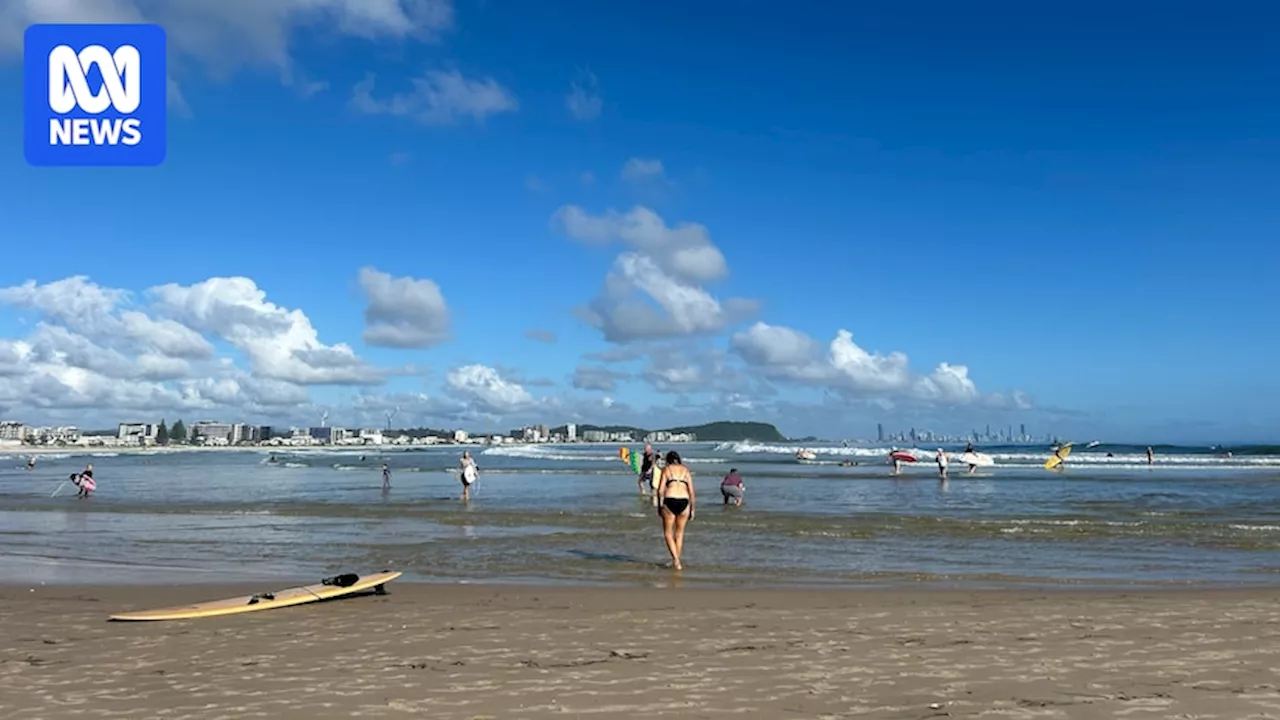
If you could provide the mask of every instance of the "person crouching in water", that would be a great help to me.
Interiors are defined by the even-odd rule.
[[[691,473],[683,464],[680,455],[675,451],[670,451],[666,456],[666,460],[657,489],[659,504],[658,512],[662,522],[665,543],[671,556],[673,569],[681,571],[684,533],[687,524],[695,515],[695,495]]]
[[[724,504],[738,506],[742,504],[745,487],[744,483],[735,467],[725,477],[721,484],[721,490],[724,500]]]
[[[79,498],[87,498],[96,488],[96,483],[93,477],[93,464],[88,464],[85,470],[77,475],[73,474],[70,479],[79,489],[77,496]]]

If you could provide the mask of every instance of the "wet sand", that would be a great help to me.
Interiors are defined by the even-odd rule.
[[[395,584],[386,596],[368,596],[221,618],[159,623],[112,623],[107,614],[271,589],[260,587],[0,587],[0,718],[232,718],[429,717],[441,719],[576,717],[921,718],[1280,718],[1280,601],[1269,591],[1077,592],[864,590],[783,591],[676,588],[554,588]]]

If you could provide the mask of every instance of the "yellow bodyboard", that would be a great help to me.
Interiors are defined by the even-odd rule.
[[[1050,458],[1044,465],[1045,469],[1052,469],[1060,465],[1064,458],[1070,455],[1072,448],[1073,447],[1069,444],[1060,448],[1057,454]]]
[[[371,590],[380,590],[382,585],[399,577],[402,573],[389,571],[359,577],[355,582],[345,587],[321,583],[284,589],[278,591],[185,605],[111,615],[109,619],[121,621],[153,621],[203,618],[280,608],[335,598]]]

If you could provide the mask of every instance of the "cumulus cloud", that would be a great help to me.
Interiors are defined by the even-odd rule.
[[[0,304],[36,313],[39,319],[27,338],[0,340],[0,397],[28,410],[111,412],[206,410],[228,407],[258,412],[306,401],[306,392],[301,386],[282,381],[254,377],[215,355],[214,345],[199,332],[175,320],[153,316],[151,309],[134,307],[130,292],[101,286],[81,275],[43,284],[32,281],[0,289]]]
[[[438,125],[452,124],[464,119],[482,122],[491,115],[513,112],[518,108],[518,102],[512,93],[492,78],[477,79],[464,77],[459,70],[432,70],[411,81],[412,88],[409,92],[396,93],[381,99],[374,97],[376,76],[370,73],[354,87],[350,103],[351,107],[365,114],[381,114],[411,118],[423,124]]]
[[[218,277],[188,286],[171,283],[151,288],[147,292],[156,313],[182,323],[197,331],[217,336],[245,354],[255,374],[266,378],[305,385],[344,384],[377,384],[383,381],[383,374],[360,359],[350,346],[342,343],[327,346],[319,340],[318,333],[304,312],[280,307],[266,299],[266,294],[248,277]]]
[[[186,65],[198,66],[214,77],[226,77],[243,67],[258,67],[275,71],[284,84],[296,87],[302,95],[309,95],[326,84],[309,80],[292,55],[291,48],[295,30],[302,28],[322,28],[328,32],[377,42],[411,40],[433,42],[454,24],[455,14],[452,0],[180,0],[16,0],[0,4],[0,53],[20,54],[24,29],[33,23],[154,22],[165,26],[171,63],[170,102],[180,106],[184,103],[173,77]]]
[[[446,391],[456,398],[468,401],[482,411],[498,415],[510,414],[523,409],[534,402],[532,395],[518,383],[503,378],[495,368],[479,364],[471,364],[452,369],[446,375]]]
[[[599,294],[588,306],[579,309],[580,317],[603,332],[606,340],[618,343],[683,335],[712,334],[754,313],[759,305],[751,300],[731,298],[722,303],[707,290],[705,284],[725,278],[729,271],[724,257],[703,225],[688,223],[669,228],[657,213],[640,205],[625,213],[612,211],[595,217],[574,204],[558,208],[552,219],[553,226],[568,237],[584,243],[603,246],[619,242],[632,248],[617,256]]]
[[[450,337],[450,313],[439,287],[433,280],[408,277],[397,278],[371,267],[365,267],[359,271],[358,280],[367,302],[364,314],[366,325],[362,338],[369,345],[396,348],[428,348],[447,341]]]
[[[584,70],[571,84],[571,89],[565,100],[566,106],[575,119],[582,121],[594,120],[600,116],[603,106],[603,100],[600,94],[598,78],[592,73]]]
[[[926,375],[911,372],[907,355],[894,351],[886,355],[867,351],[855,343],[849,330],[840,329],[824,351],[809,335],[791,328],[758,322],[745,330],[734,334],[730,340],[731,349],[745,362],[768,378],[830,388],[852,397],[896,397],[932,403],[963,405],[978,401],[981,396],[966,367],[943,362]]]

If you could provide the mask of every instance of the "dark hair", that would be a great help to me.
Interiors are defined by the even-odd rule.
[[[738,473],[738,470],[735,468],[731,468],[730,473],[730,474],[734,474]]]
[[[666,462],[668,465],[673,464],[682,464],[682,460],[680,456],[677,452],[673,450],[668,452],[666,456]]]

